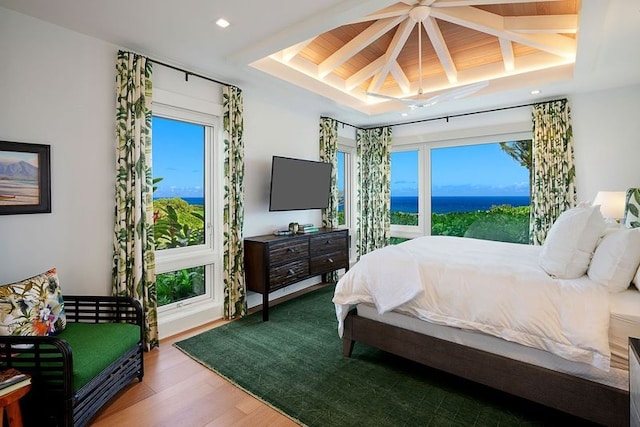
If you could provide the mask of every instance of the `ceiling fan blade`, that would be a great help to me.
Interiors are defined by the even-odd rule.
[[[365,92],[367,95],[385,99],[393,100],[402,102],[408,105],[412,108],[422,108],[431,106],[439,103],[462,98],[470,95],[488,86],[488,81],[483,81],[481,82],[475,83],[448,90],[434,96],[428,97],[424,94],[420,93],[409,97],[400,98],[386,95],[369,92]]]
[[[433,97],[434,98],[438,98],[437,102],[459,99],[470,95],[488,86],[488,81],[480,82],[459,87],[451,90],[446,91],[440,94]]]
[[[393,100],[403,102],[404,100],[404,98],[400,98],[387,95],[370,92],[365,92],[366,95],[379,98]]]

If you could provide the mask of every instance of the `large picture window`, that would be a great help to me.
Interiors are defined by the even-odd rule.
[[[391,155],[391,231],[392,243],[399,243],[407,239],[423,235],[441,235],[467,237],[522,243],[529,243],[531,139],[492,142],[482,142],[475,140],[471,143],[458,142],[414,144],[410,146],[397,145]]]

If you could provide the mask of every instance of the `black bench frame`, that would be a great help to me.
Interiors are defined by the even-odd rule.
[[[111,296],[71,296],[65,295],[64,300],[67,323],[100,323],[119,322],[135,324],[140,327],[140,338],[137,344],[94,378],[78,390],[73,391],[73,355],[72,350],[66,341],[55,336],[38,337],[28,336],[0,336],[0,368],[5,369],[13,367],[32,376],[32,389],[23,400],[28,409],[23,415],[27,421],[33,416],[42,416],[47,413],[51,418],[45,419],[46,425],[85,426],[103,406],[107,402],[136,378],[141,381],[144,373],[143,362],[143,343],[144,329],[142,308],[139,302],[131,298]]]

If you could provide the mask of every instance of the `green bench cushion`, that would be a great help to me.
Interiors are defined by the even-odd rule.
[[[68,322],[65,329],[57,335],[57,337],[66,340],[72,349],[73,361],[73,375],[74,391],[77,391],[137,344],[140,339],[140,328],[136,325],[121,323],[76,323]]]

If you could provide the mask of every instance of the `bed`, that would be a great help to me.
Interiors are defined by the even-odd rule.
[[[345,356],[350,357],[355,342],[361,342],[449,373],[606,425],[629,425],[628,337],[640,335],[640,293],[631,282],[640,282],[640,230],[625,227],[607,228],[597,207],[580,206],[563,213],[553,226],[543,247],[442,236],[428,236],[380,249],[365,256],[338,281],[334,296],[339,333],[343,340]]]

